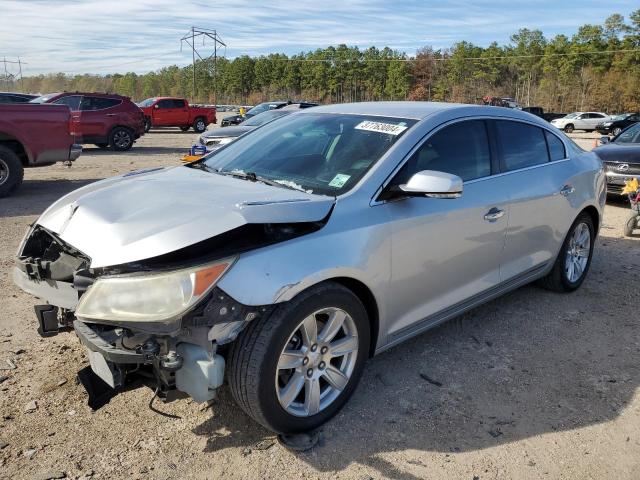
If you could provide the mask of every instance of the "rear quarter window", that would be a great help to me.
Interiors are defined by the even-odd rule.
[[[566,158],[566,154],[564,145],[558,137],[551,133],[545,130],[544,133],[546,138],[549,154],[549,156],[551,161],[561,160]]]
[[[535,126],[520,122],[504,120],[495,120],[497,139],[501,152],[501,169],[504,171],[511,171],[547,163],[549,159],[545,137],[543,129]]]

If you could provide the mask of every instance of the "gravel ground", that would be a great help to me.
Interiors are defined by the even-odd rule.
[[[577,293],[561,296],[530,285],[487,304],[442,327],[418,337],[369,361],[359,388],[342,412],[319,432],[319,445],[306,453],[294,453],[284,448],[271,434],[250,420],[232,401],[226,387],[208,408],[185,399],[156,407],[181,418],[172,419],[154,413],[147,407],[153,392],[145,388],[124,392],[96,413],[86,407],[86,395],[74,381],[76,371],[89,362],[72,332],[47,339],[38,338],[33,306],[38,301],[14,287],[9,278],[14,254],[28,224],[59,196],[95,180],[142,167],[177,164],[179,155],[194,142],[196,134],[164,129],[144,136],[130,153],[116,154],[88,147],[72,169],[58,166],[27,170],[25,183],[13,197],[0,200],[0,376],[0,478],[151,478],[155,479],[204,478],[491,479],[577,478],[640,479],[640,366],[640,325],[637,320],[637,273],[640,267],[640,240],[622,237],[622,225],[627,213],[623,203],[608,204],[589,277]],[[597,135],[575,134],[577,141],[589,149]]]

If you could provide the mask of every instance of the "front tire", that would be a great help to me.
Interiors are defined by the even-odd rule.
[[[98,148],[103,149],[107,149],[109,147],[109,143],[97,143],[95,144]]]
[[[181,131],[186,132],[192,127],[189,126],[183,126],[179,127]]]
[[[592,258],[595,241],[595,229],[593,221],[589,214],[582,212],[573,223],[567,235],[550,273],[540,281],[541,285],[548,290],[559,292],[572,292],[581,286],[588,272]]]
[[[0,145],[0,198],[7,196],[22,184],[24,173],[24,168],[17,154],[7,147]]]
[[[617,127],[612,130],[612,133],[614,137],[619,135],[621,133],[622,129],[623,128]]]
[[[354,392],[368,356],[370,329],[366,310],[358,298],[350,290],[336,283],[328,282],[309,289],[288,302],[276,306],[274,311],[250,324],[233,344],[229,357],[228,377],[232,394],[239,406],[255,420],[270,430],[284,434],[298,433],[316,428],[334,416]]]
[[[134,140],[132,132],[128,128],[122,127],[115,127],[111,132],[109,139],[109,143],[114,151],[125,151],[129,150],[133,146]]]
[[[145,117],[144,124],[144,132],[147,133],[149,132],[152,127],[152,123],[150,118],[149,117]]]
[[[633,236],[633,232],[638,224],[638,214],[634,211],[632,211],[629,217],[625,223],[623,230],[624,230],[624,235],[628,237],[632,237]]]
[[[201,117],[199,117],[194,120],[193,127],[194,131],[198,133],[203,133],[206,129],[207,125],[205,120]]]

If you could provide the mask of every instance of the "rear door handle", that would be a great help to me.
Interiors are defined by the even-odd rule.
[[[496,207],[492,207],[484,216],[484,219],[487,221],[492,222],[496,221],[505,215],[505,211]]]
[[[566,197],[567,196],[575,192],[575,188],[573,186],[569,185],[565,185],[560,191],[560,194]]]

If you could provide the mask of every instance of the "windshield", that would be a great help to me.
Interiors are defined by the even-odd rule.
[[[204,162],[206,168],[221,172],[233,172],[256,175],[292,188],[302,189],[308,192],[332,196],[341,194],[351,189],[380,158],[416,121],[408,119],[371,116],[309,113],[302,115],[290,115],[256,130],[249,135],[242,136],[225,147],[206,156]]]
[[[137,103],[138,106],[143,107],[148,107],[152,105],[156,100],[156,98],[149,98]]]
[[[628,128],[621,133],[614,139],[613,143],[620,144],[635,144],[640,143],[640,123],[637,123],[632,126]]]
[[[276,110],[272,110],[263,112],[247,120],[242,123],[243,126],[260,126],[265,124],[288,113],[292,113],[290,111]]]
[[[579,115],[581,114],[579,112],[575,112],[573,113],[568,114],[563,118],[575,118]]]
[[[258,114],[272,109],[276,109],[279,105],[279,103],[270,102],[266,102],[258,105],[252,108],[246,112],[247,117],[248,116],[254,116]]]
[[[46,103],[52,98],[60,94],[58,93],[53,93],[49,94],[37,97],[29,101],[29,103]]]

